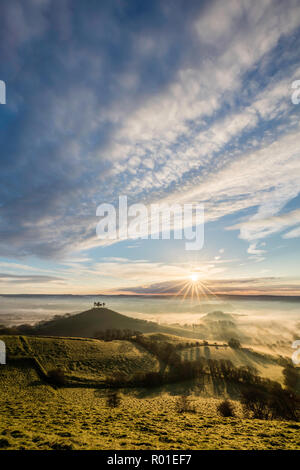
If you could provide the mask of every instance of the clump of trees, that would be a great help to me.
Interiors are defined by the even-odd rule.
[[[232,402],[226,399],[227,400],[224,400],[218,405],[217,410],[221,416],[226,417],[235,417],[235,411],[234,406]]]
[[[182,395],[176,400],[175,405],[175,410],[177,413],[181,413],[190,412],[195,413],[196,411],[195,406],[191,403],[191,399],[187,396],[186,395]]]

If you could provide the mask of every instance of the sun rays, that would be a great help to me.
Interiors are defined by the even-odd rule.
[[[187,299],[196,300],[196,298],[199,302],[204,299],[208,300],[212,297],[217,298],[217,297],[209,288],[204,280],[200,278],[199,273],[193,273],[189,275],[188,280],[181,281],[174,287],[178,287],[178,292],[174,295],[181,298],[181,302]]]

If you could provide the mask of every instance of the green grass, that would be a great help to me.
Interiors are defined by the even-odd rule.
[[[193,401],[196,407],[196,413],[176,414],[175,405],[176,396],[165,394],[141,398],[132,394],[125,394],[120,408],[111,410],[107,408],[104,393],[89,389],[69,389],[47,392],[43,386],[34,385],[28,388],[26,396],[9,393],[1,398],[0,447],[8,449],[300,449],[300,424],[296,423],[244,419],[240,416],[236,418],[220,418],[215,411],[219,400],[194,397]],[[238,404],[236,404],[237,412],[240,413]]]
[[[142,370],[146,372],[159,370],[159,361],[150,353],[128,341],[116,341],[106,342],[98,340],[81,338],[26,337],[14,336],[4,336],[3,338],[7,347],[8,358],[21,357],[34,357],[38,359],[40,364],[46,372],[55,368],[62,368],[65,372],[67,377],[74,379],[72,380],[80,379],[103,382],[108,376],[112,376],[117,373],[121,372],[129,376],[133,374],[138,370]]]
[[[126,341],[105,342],[89,339],[8,336],[2,338],[6,342],[8,353],[8,365],[0,365],[0,449],[184,449],[300,449],[300,423],[291,422],[244,419],[239,402],[234,400],[237,418],[221,418],[217,412],[217,405],[224,396],[237,398],[236,391],[227,384],[213,382],[208,378],[204,388],[196,381],[171,384],[149,390],[141,389],[122,390],[123,398],[120,408],[111,410],[106,407],[106,390],[94,387],[53,388],[43,380],[34,361],[27,359],[34,357],[46,371],[56,367],[63,367],[69,376],[93,382],[119,371],[130,373],[143,370],[156,370],[159,366],[158,361],[149,353]],[[196,413],[176,414],[175,401],[181,393],[189,393],[196,408]]]
[[[246,366],[250,366],[255,368],[260,376],[282,383],[284,378],[282,373],[283,367],[277,364],[275,355],[274,357],[269,355],[257,354],[249,350],[243,349],[233,349],[229,347],[224,347],[220,346],[216,347],[211,345],[207,347],[202,346],[184,349],[180,353],[183,359],[192,361],[202,357],[208,359],[225,360],[229,360],[237,367]]]
[[[227,343],[221,342],[208,341],[209,346],[187,347],[179,352],[181,356],[184,360],[192,361],[200,358],[221,360],[222,359],[231,361],[236,367],[249,366],[256,368],[258,375],[282,383],[284,378],[282,373],[283,367],[278,364],[277,361],[279,356],[263,353],[258,353],[249,349],[233,349],[227,346]],[[184,338],[179,336],[162,333],[152,333],[145,335],[156,341],[166,341],[174,345],[186,343],[192,344],[195,343],[202,343],[202,340],[188,338]],[[213,344],[216,343],[217,347]]]

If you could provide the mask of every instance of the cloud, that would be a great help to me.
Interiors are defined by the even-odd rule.
[[[240,229],[241,238],[244,238],[250,240],[266,237],[274,233],[281,232],[291,227],[300,223],[300,209],[296,209],[296,210],[281,214],[265,218],[260,218],[254,217],[247,221],[227,228],[230,230]],[[283,235],[283,238],[292,238],[297,235],[298,228],[286,234]],[[249,246],[255,248],[257,244],[253,243]],[[253,250],[263,253],[263,250]],[[259,253],[254,253],[252,250],[252,254],[261,254]],[[248,248],[248,253],[251,253],[251,252]]]
[[[63,282],[63,279],[59,278],[59,277],[40,275],[20,275],[14,274],[0,273],[0,281],[1,283],[18,284],[42,284],[57,281]]]
[[[262,295],[266,294],[283,295],[299,295],[300,291],[299,286],[299,279],[285,279],[273,277],[260,277],[256,278],[234,279],[207,279],[202,281],[201,294],[202,298],[208,297],[216,294],[220,295],[224,294],[233,295]],[[182,289],[185,283],[185,279],[180,282],[168,281],[140,286],[130,287],[120,289],[124,293],[156,295],[158,294],[167,295],[183,295],[188,289],[183,292]]]
[[[283,238],[288,239],[292,238],[296,238],[300,237],[300,227],[298,227],[294,229],[284,234],[283,233]]]
[[[299,71],[298,60],[300,9],[297,1],[247,1],[211,2],[184,1],[145,2],[142,8],[136,8],[136,2],[125,3],[42,0],[11,1],[1,7],[0,29],[2,62],[7,65],[3,78],[7,82],[8,96],[0,138],[2,153],[0,178],[1,216],[0,255],[14,257],[34,255],[54,259],[69,256],[69,252],[84,251],[101,244],[95,235],[97,205],[103,202],[115,202],[120,193],[130,195],[132,202],[173,200],[177,202],[194,199],[205,203],[208,222],[250,208],[257,208],[252,220],[262,220],[277,215],[287,202],[296,196],[299,188],[299,126],[290,99],[289,84]],[[238,226],[241,238],[251,240],[273,233],[271,228],[250,231],[246,222]]]

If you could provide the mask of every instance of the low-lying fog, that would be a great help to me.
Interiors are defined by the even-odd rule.
[[[238,299],[215,298],[199,300],[195,299],[169,298],[119,297],[66,296],[0,296],[0,324],[11,325],[17,325],[23,323],[34,323],[38,321],[48,319],[56,315],[62,315],[68,313],[78,313],[92,307],[94,301],[104,301],[107,307],[120,313],[137,318],[184,327],[194,325],[195,332],[202,323],[206,314],[215,311],[231,314],[234,325],[232,332],[247,344],[265,346],[269,349],[275,345],[284,349],[300,336],[300,299],[281,298],[274,300]],[[213,340],[213,335],[217,333],[215,329],[211,328],[207,324],[206,331]]]

